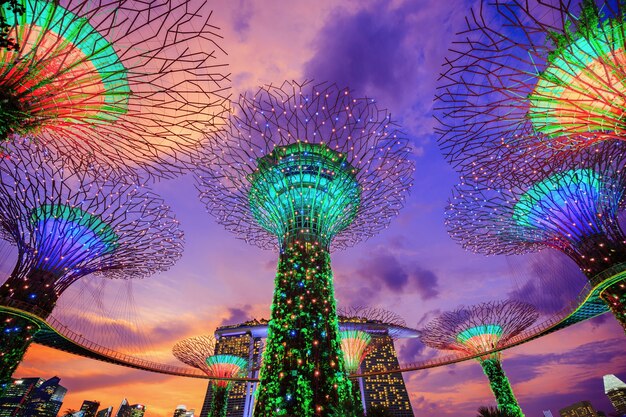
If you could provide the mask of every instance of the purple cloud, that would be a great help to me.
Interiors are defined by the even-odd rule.
[[[586,279],[576,264],[563,254],[552,251],[544,251],[539,253],[523,257],[511,258],[511,271],[518,275],[518,280],[525,281],[520,287],[508,293],[509,298],[517,299],[532,303],[541,313],[552,314],[559,311],[575,300],[586,283]]]
[[[397,257],[387,252],[381,252],[364,260],[356,273],[362,286],[366,287],[379,289],[382,287],[393,293],[398,294],[406,292],[414,292],[418,294],[422,300],[435,298],[438,294],[438,277],[431,271],[418,266],[411,268],[407,267],[399,261]]]

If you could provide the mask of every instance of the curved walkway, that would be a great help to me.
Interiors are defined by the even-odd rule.
[[[173,366],[149,361],[121,353],[95,343],[68,328],[51,316],[44,320],[38,312],[36,307],[10,299],[0,299],[0,312],[25,318],[40,327],[34,338],[34,342],[46,346],[81,356],[114,364],[142,370],[178,376],[209,379],[203,372],[194,368]],[[508,340],[506,344],[495,349],[474,355],[451,355],[409,364],[401,364],[399,368],[357,375],[353,377],[412,371],[447,365],[475,358],[486,354],[503,350],[519,345],[572,325],[606,313],[609,309],[599,297],[600,293],[611,284],[626,278],[626,264],[620,264],[598,275],[586,285],[575,302],[550,318]],[[239,378],[232,380],[257,381],[251,378]]]

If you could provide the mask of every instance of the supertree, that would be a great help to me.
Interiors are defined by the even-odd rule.
[[[113,166],[126,175],[171,176],[188,168],[192,157],[203,145],[206,131],[220,130],[223,124],[227,92],[224,53],[217,44],[222,39],[210,21],[211,14],[206,3],[187,0],[68,0],[64,1],[20,0],[24,8],[22,15],[6,12],[4,16],[10,29],[6,35],[19,44],[18,48],[0,49],[0,145],[22,137],[66,157],[69,164],[82,156],[88,156],[100,164]]]
[[[406,328],[406,322],[401,317],[394,313],[386,310],[372,307],[357,306],[339,309],[338,314],[340,322],[341,349],[343,353],[346,372],[350,375],[357,374],[365,357],[376,347],[376,342],[380,336],[387,336],[393,340],[397,338],[400,329]],[[357,413],[363,414],[361,394],[359,384],[353,381],[352,387]]]
[[[488,302],[469,307],[461,307],[456,310],[444,313],[427,324],[421,331],[420,339],[427,346],[441,350],[451,350],[473,355],[485,354],[477,357],[490,383],[491,389],[497,401],[498,407],[520,417],[524,415],[515,397],[510,384],[502,368],[500,352],[486,353],[490,351],[506,345],[507,341],[533,324],[539,316],[534,306],[523,302],[512,300]]]
[[[76,171],[66,169],[61,161],[25,146],[20,149],[14,148],[11,158],[3,160],[0,166],[0,237],[17,246],[17,261],[14,270],[0,289],[0,302],[31,313],[44,320],[49,316],[62,292],[78,279],[91,274],[107,278],[130,279],[146,277],[156,272],[166,270],[175,263],[182,253],[182,233],[168,206],[156,195],[142,186],[108,180],[101,170],[98,181],[93,180],[87,168]],[[21,360],[37,328],[28,319],[0,313],[0,384],[6,382]]]
[[[448,160],[465,175],[489,173],[495,182],[501,170],[525,169],[509,161],[513,155],[531,155],[538,149],[549,147],[562,153],[569,153],[605,140],[624,140],[625,136],[626,87],[622,81],[626,76],[624,2],[581,0],[563,0],[531,2],[520,0],[483,0],[467,19],[467,27],[460,33],[445,62],[437,96],[436,110],[440,145]]]
[[[247,360],[238,356],[226,354],[214,354],[216,345],[215,339],[211,336],[207,335],[203,335],[182,340],[175,344],[172,350],[173,355],[182,362],[193,367],[200,369],[212,378],[213,392],[210,409],[208,417],[226,417],[227,413],[228,399],[228,394],[231,383],[229,379],[245,376],[248,366]]]
[[[329,250],[344,248],[373,235],[386,226],[401,207],[412,180],[413,165],[408,159],[407,141],[395,130],[387,112],[379,109],[373,100],[356,98],[346,89],[339,89],[335,85],[286,82],[280,87],[270,85],[262,88],[252,97],[242,96],[238,102],[228,130],[209,150],[197,173],[201,198],[220,223],[247,241],[263,248],[278,248],[280,252],[266,348],[261,372],[259,396],[255,411],[257,417],[284,415],[349,416],[342,407],[345,401],[351,401],[350,388],[345,372],[338,327]]]
[[[617,215],[625,200],[626,178],[624,167],[626,160],[626,144],[622,140],[599,143],[562,158],[550,158],[551,150],[545,149],[548,156],[542,155],[524,165],[526,172],[525,181],[518,181],[511,187],[493,187],[484,178],[464,180],[457,186],[447,209],[446,222],[451,236],[469,250],[485,254],[517,254],[551,248],[561,251],[573,259],[588,278],[592,287],[607,304],[626,331],[626,238],[619,225]]]

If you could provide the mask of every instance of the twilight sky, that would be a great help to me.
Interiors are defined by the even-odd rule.
[[[266,83],[280,84],[284,79],[331,81],[378,100],[379,105],[387,107],[411,139],[417,168],[415,185],[403,211],[382,234],[347,250],[332,254],[338,305],[369,305],[392,310],[402,316],[414,327],[449,308],[512,296],[536,303],[543,313],[552,313],[574,296],[585,282],[572,263],[561,255],[534,255],[512,259],[480,256],[465,252],[449,238],[443,225],[443,209],[456,176],[439,155],[432,129],[432,99],[441,62],[473,1],[463,0],[351,0],[285,1],[209,0],[215,24],[221,28],[232,74],[234,95]],[[212,333],[216,326],[269,315],[277,254],[245,244],[216,224],[198,200],[191,176],[156,184],[156,188],[173,208],[186,233],[186,248],[182,259],[172,270],[139,282],[102,282],[90,276],[64,294],[55,316],[101,344],[163,362],[176,363],[169,350],[178,339],[204,333]],[[613,411],[603,393],[602,375],[613,372],[626,381],[625,336],[612,317],[604,316],[504,352],[504,366],[527,417],[541,417],[541,410],[558,410],[579,400],[591,400],[598,410]],[[149,417],[170,417],[178,403],[200,410],[207,382],[132,370],[77,357],[34,345],[14,376],[59,376],[69,391],[63,408],[79,408],[84,398],[116,407],[125,396],[132,403],[147,403]],[[404,374],[416,416],[472,416],[479,405],[495,404],[486,380],[477,362],[468,362],[448,367]],[[413,362],[438,355],[414,340],[399,345],[401,362]]]

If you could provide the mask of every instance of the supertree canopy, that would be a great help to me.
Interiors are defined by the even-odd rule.
[[[482,303],[471,307],[462,307],[454,311],[444,313],[427,324],[422,330],[420,338],[425,345],[440,350],[451,350],[473,355],[484,354],[477,358],[488,378],[499,408],[521,417],[523,414],[501,365],[501,353],[497,351],[492,353],[486,353],[506,345],[507,341],[533,324],[539,316],[535,308],[529,304],[512,300]]]
[[[228,398],[228,394],[230,387],[230,379],[245,376],[248,366],[247,360],[237,356],[225,354],[214,355],[216,342],[212,336],[206,335],[188,338],[180,341],[173,347],[172,352],[175,357],[184,363],[197,368],[205,372],[208,376],[212,378],[213,390],[213,394],[209,413],[208,417],[225,417],[227,413]]]
[[[98,181],[91,179],[91,172],[87,169],[76,171],[66,169],[61,161],[27,147],[14,148],[12,155],[0,163],[0,236],[17,247],[17,263],[9,278],[0,288],[0,302],[18,307],[44,319],[51,313],[61,293],[77,280],[87,275],[94,274],[107,278],[142,278],[167,269],[175,263],[182,253],[182,233],[170,210],[159,197],[142,186],[125,184],[116,180],[109,182],[101,170]],[[19,363],[37,329],[26,320],[6,315],[0,315],[0,383],[7,381]]]
[[[137,0],[69,0],[65,1],[21,0],[25,10],[21,15],[5,12],[4,16],[10,29],[7,36],[19,43],[19,48],[0,49],[0,143],[23,137],[68,158],[68,164],[81,156],[88,155],[102,165],[109,165],[133,175],[146,171],[152,177],[169,176],[187,168],[192,156],[204,146],[204,132],[222,129],[227,91],[222,49],[216,43],[221,40],[216,27],[209,23],[211,13],[203,2],[192,5],[191,1],[158,0],[149,2]]]
[[[624,140],[626,128],[623,118],[626,107],[626,88],[622,81],[626,76],[624,3],[600,0],[529,2],[521,0],[483,1],[478,9],[473,11],[445,63],[437,98],[437,116],[439,123],[440,144],[445,155],[465,175],[487,169],[495,179],[494,167],[501,170],[498,164],[507,163],[511,153],[533,153],[536,148],[549,147],[562,152],[571,152],[605,140]]]
[[[242,96],[238,102],[227,133],[210,148],[198,172],[199,187],[202,199],[218,221],[247,241],[264,248],[279,248],[280,253],[270,322],[255,416],[297,415],[350,416],[344,404],[351,401],[349,382],[346,377],[338,327],[329,252],[331,248],[343,248],[373,235],[386,226],[401,207],[412,180],[413,165],[408,159],[407,141],[395,130],[387,112],[379,109],[373,100],[354,97],[349,90],[326,84],[315,85],[286,82],[281,87],[265,86],[254,97]]]
[[[626,185],[624,166],[626,162],[626,143],[620,141],[602,142],[563,158],[537,158],[537,164],[527,164],[527,181],[508,188],[494,188],[481,181],[465,180],[457,186],[446,213],[446,221],[450,234],[467,249],[484,254],[512,254],[536,251],[546,248],[557,249],[572,258],[582,270],[626,330],[626,239],[618,223],[618,211],[624,204]]]

